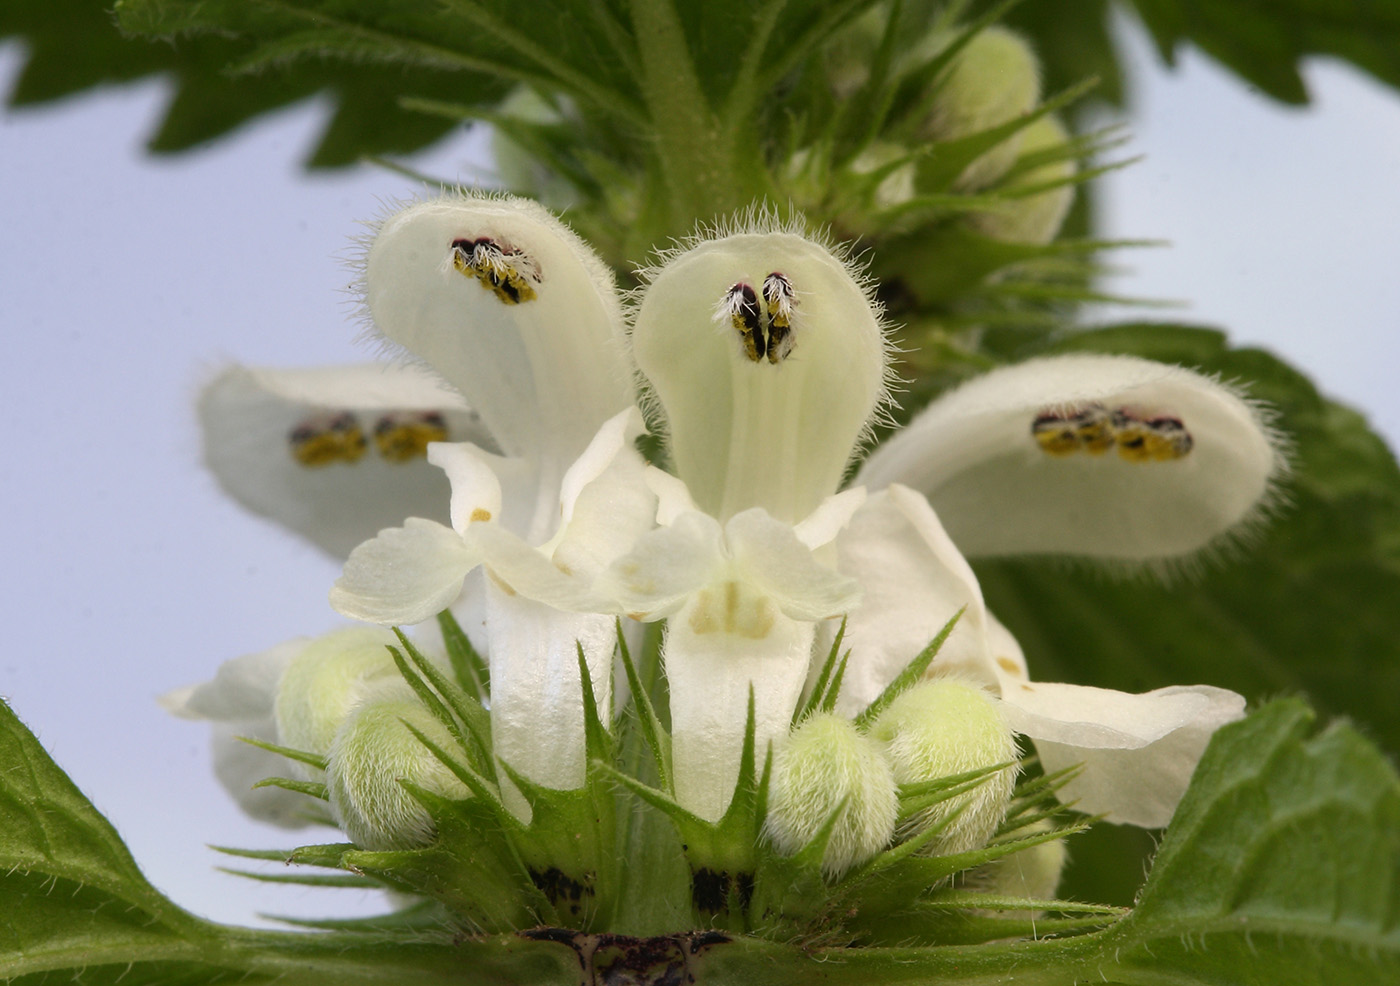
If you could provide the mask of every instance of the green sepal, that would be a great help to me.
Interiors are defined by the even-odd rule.
[[[258,748],[310,766],[319,770],[325,771],[327,761],[325,756],[303,751],[250,737],[238,736],[239,741]]]
[[[854,719],[855,724],[863,731],[868,729],[870,725],[897,697],[922,680],[927,670],[965,611],[965,606],[956,612],[923,650],[891,681],[874,701]]]
[[[493,760],[489,752],[491,748],[489,713],[418,650],[399,628],[394,627],[395,632],[412,662],[413,669],[395,647],[389,647],[390,652],[401,675],[427,707],[451,734],[468,757],[473,770],[494,781]],[[467,734],[463,735],[458,719],[467,727]]]
[[[846,664],[846,657],[841,657],[838,661],[847,626],[847,617],[843,615],[841,621],[815,683],[804,701],[799,703],[793,714],[791,725],[795,727],[816,711],[827,712],[833,711]]]
[[[354,874],[280,873],[268,873],[225,867],[216,867],[217,871],[244,878],[261,882],[320,887],[373,889],[382,889],[383,885],[380,881]]]
[[[951,141],[940,142],[933,146],[933,152],[922,159],[917,167],[916,176],[917,187],[925,192],[951,191],[957,179],[970,164],[988,151],[1041,118],[1066,107],[1081,99],[1098,84],[1098,80],[1091,77],[1071,86],[1043,102],[1032,111],[1007,122]]]
[[[448,659],[460,686],[469,690],[479,704],[489,699],[489,669],[485,660],[475,648],[450,609],[437,613],[437,620],[444,643]]]
[[[672,793],[672,755],[669,735],[660,721],[648,690],[642,681],[625,639],[619,618],[616,624],[618,651],[632,698],[632,707],[644,741],[651,753],[657,776],[657,786],[662,792]]]
[[[253,789],[269,787],[274,787],[302,794],[323,801],[328,801],[328,789],[324,783],[292,779],[280,777],[269,777],[260,780],[252,785]]]

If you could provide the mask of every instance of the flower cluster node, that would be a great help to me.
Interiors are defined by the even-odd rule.
[[[682,829],[693,887],[712,911],[760,906],[762,853],[836,884],[896,843],[919,839],[915,860],[977,851],[995,859],[1018,768],[1017,735],[1032,743],[1047,773],[1080,764],[1044,793],[1120,822],[1164,824],[1213,730],[1242,713],[1238,695],[1198,685],[1139,695],[1029,680],[1025,654],[991,612],[965,556],[1051,551],[1146,564],[1200,553],[1259,516],[1284,462],[1260,410],[1234,390],[1191,371],[1124,356],[1054,356],[994,370],[937,399],[873,451],[844,490],[847,467],[888,395],[888,336],[869,285],[841,254],[791,225],[761,218],[695,239],[646,272],[628,313],[604,265],[579,238],[536,204],[507,197],[452,196],[411,205],[382,221],[365,254],[364,306],[378,333],[440,376],[409,366],[298,373],[234,370],[214,382],[202,405],[211,460],[232,491],[346,559],[330,600],[343,615],[369,624],[228,662],[213,681],[166,697],[172,710],[299,753],[306,779],[282,781],[277,800],[247,798],[251,781],[279,772],[267,750],[219,745],[220,771],[249,809],[287,825],[327,816],[285,800],[324,793],[331,817],[365,850],[428,847],[440,831],[471,843],[434,856],[444,866],[475,859],[488,889],[523,866],[528,886],[517,903],[459,885],[443,899],[485,928],[535,921],[541,883],[570,888],[569,919],[592,921],[616,894],[614,781],[641,792]],[[375,438],[396,479],[379,487],[370,461],[351,470],[304,469],[286,460],[293,423],[340,412],[390,422]],[[1038,100],[1033,60],[1015,37],[987,31],[962,56],[1013,62],[1018,93],[977,103],[954,66],[928,126],[981,128]],[[1048,847],[1025,855],[1015,873],[987,862],[977,879],[1047,897],[1063,859]],[[637,737],[613,709],[634,702],[662,789],[615,775],[614,746]],[[665,673],[665,691],[613,695],[619,643]],[[304,438],[304,459],[344,458],[350,427],[330,424]],[[643,459],[641,403],[662,423],[671,472]],[[637,621],[667,623],[645,648]],[[431,621],[411,639],[386,629]],[[768,815],[756,817],[771,762]],[[964,179],[981,181],[992,164],[980,160]],[[652,679],[624,663],[633,689]]]

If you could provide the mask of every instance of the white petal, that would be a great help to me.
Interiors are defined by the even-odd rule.
[[[664,526],[669,526],[684,512],[702,512],[696,504],[684,482],[678,478],[655,467],[648,467],[645,474],[645,481],[658,498],[657,522]]]
[[[576,502],[584,490],[606,472],[626,449],[636,450],[633,443],[644,430],[640,412],[633,406],[614,416],[603,424],[584,451],[566,472],[561,483],[560,500],[562,523],[567,524],[572,516]],[[637,454],[639,467],[637,477],[640,481],[640,469],[645,466]]]
[[[673,463],[701,509],[721,519],[758,505],[785,522],[797,522],[837,489],[853,448],[885,393],[886,349],[879,321],[864,290],[841,260],[820,245],[789,231],[743,233],[706,241],[677,256],[654,274],[643,298],[631,336],[634,357],[666,415]],[[742,285],[757,297],[775,274],[796,293],[791,308],[790,352],[774,360],[749,354],[729,314],[715,312]]]
[[[604,722],[609,721],[612,658],[616,642],[614,617],[561,612],[519,595],[508,595],[493,584],[487,584],[488,630],[492,655],[491,694],[492,745],[496,756],[536,783],[553,789],[572,790],[582,787],[585,779],[584,719],[577,650],[582,645],[598,707]],[[506,803],[522,820],[530,817],[527,805],[512,785],[502,785]]]
[[[968,554],[1065,553],[1123,560],[1169,559],[1197,552],[1256,516],[1285,464],[1259,411],[1230,389],[1193,371],[1127,356],[1077,355],[1041,359],[994,371],[940,398],[868,458],[856,481],[875,487],[901,481],[926,493],[955,542]],[[1096,405],[1108,412],[1124,410],[1140,419],[1159,416],[1178,419],[1190,434],[1191,450],[1169,461],[1129,461],[1112,449],[1093,455],[1085,447],[1059,456],[1046,453],[1032,435],[1032,425],[1043,411],[1068,412]]]
[[[497,525],[486,524],[472,533],[475,544],[480,550],[488,571],[488,579],[506,592],[546,604],[561,611],[597,613],[612,612],[613,608],[606,600],[595,592],[590,580],[565,571],[555,565],[547,554]]]
[[[769,746],[785,737],[807,673],[814,634],[814,625],[777,615],[767,636],[757,639],[729,633],[695,633],[684,610],[669,624],[663,657],[670,691],[675,798],[686,808],[707,820],[719,820],[730,803],[739,771],[751,687],[755,705],[755,753],[760,771]]]
[[[203,390],[198,404],[205,462],[226,492],[245,507],[290,528],[339,558],[377,531],[413,515],[446,518],[447,486],[440,473],[416,453],[405,459],[386,458],[375,438],[376,427],[431,412],[440,414],[448,438],[492,445],[480,418],[465,406],[460,395],[417,367],[363,365],[299,370],[227,368]],[[348,413],[357,431],[343,432],[345,442],[332,446],[321,465],[306,465],[297,458],[293,432],[324,432],[333,418]]]
[[[634,409],[605,426],[599,437],[566,477],[563,495],[564,525],[552,547],[551,558],[557,567],[591,583],[615,560],[633,547],[638,538],[654,527],[658,500],[645,480],[647,466],[632,442],[640,430],[640,417]],[[591,456],[599,460],[583,468]]]
[[[836,540],[839,571],[856,579],[863,589],[862,603],[849,614],[843,647],[852,650],[836,710],[852,716],[869,704],[930,642],[960,608],[967,608],[929,670],[934,674],[954,674],[994,686],[997,678],[988,661],[985,606],[975,575],[944,530],[926,500],[913,490],[896,485],[871,496]]]
[[[853,515],[866,500],[867,492],[865,488],[857,486],[843,491],[827,498],[807,517],[793,527],[799,540],[809,548],[816,549],[831,542],[848,523]]]
[[[1047,773],[1082,763],[1084,771],[1058,793],[1063,800],[1077,800],[1076,809],[1092,814],[1106,814],[1107,821],[1160,828],[1170,819],[1211,736],[1221,726],[1243,716],[1244,698],[1232,692],[1208,686],[1169,687],[1138,695],[1085,686],[1017,680],[1007,675],[1002,683],[1002,698],[1007,720],[1014,730],[1032,738]]]
[[[451,485],[450,513],[453,529],[463,534],[471,523],[495,520],[499,521],[502,508],[502,491],[501,484],[490,462],[480,448],[468,443],[435,443],[427,449],[428,461],[445,472]]]
[[[755,508],[735,515],[724,527],[734,575],[768,598],[788,617],[798,620],[816,621],[847,612],[860,601],[859,583],[818,562],[809,547],[799,540],[792,526],[775,519],[762,509]]]
[[[675,613],[693,594],[720,578],[727,571],[722,531],[714,519],[698,511],[679,515],[670,526],[659,528],[641,536],[630,552],[618,559],[599,579],[595,587],[599,594],[615,601],[621,609],[639,619],[660,619]]]
[[[261,652],[241,656],[224,662],[210,681],[176,690],[159,697],[160,703],[168,712],[185,719],[203,719],[222,722],[243,722],[267,719],[272,716],[278,682],[290,661],[311,643],[312,637],[298,637]]]
[[[369,250],[365,276],[366,305],[376,326],[387,337],[426,361],[471,400],[505,454],[574,459],[605,420],[633,403],[622,345],[622,321],[611,273],[576,235],[540,206],[525,199],[449,196],[413,205],[384,220]],[[474,243],[488,238],[528,294],[515,303],[471,272],[454,266],[458,242]]]
[[[467,545],[459,534],[446,526],[419,518],[409,518],[402,527],[386,529],[351,552],[343,573],[329,593],[331,605],[349,618],[387,625],[406,625],[422,622],[449,606],[459,595],[465,575],[480,562],[479,553]]]

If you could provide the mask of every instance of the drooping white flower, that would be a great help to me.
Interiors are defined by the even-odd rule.
[[[512,197],[455,195],[413,204],[386,218],[367,240],[362,285],[370,331],[401,359],[399,364],[303,370],[229,369],[206,388],[199,404],[206,460],[225,489],[247,507],[273,518],[341,557],[382,528],[414,516],[446,520],[447,487],[439,470],[429,467],[423,454],[431,441],[468,442],[499,456],[512,530],[535,542],[554,529],[561,477],[605,421],[632,405],[620,305],[612,275],[585,243],[537,203]]]
[[[204,388],[198,404],[205,462],[225,490],[242,505],[281,524],[342,559],[357,543],[409,515],[446,519],[448,486],[440,471],[429,466],[424,454],[429,441],[469,441],[496,448],[480,417],[468,408],[462,396],[426,370],[412,365],[368,364],[297,370],[229,366]]]
[[[1263,412],[1232,388],[1193,371],[1129,356],[1073,355],[1038,359],[992,371],[940,397],[870,455],[855,478],[873,489],[900,482],[925,494],[957,547],[969,557],[1045,553],[1090,557],[1112,562],[1172,564],[1227,542],[1259,517],[1287,463]]]
[[[248,816],[284,827],[299,827],[315,821],[328,821],[303,794],[277,787],[253,788],[267,777],[321,776],[320,772],[243,741],[249,738],[321,756],[328,754],[333,738],[348,715],[377,687],[401,681],[387,648],[397,638],[378,627],[350,626],[316,637],[297,638],[264,651],[225,661],[210,681],[175,690],[160,697],[161,706],[181,718],[209,721],[213,727],[212,749],[216,776]],[[418,647],[433,660],[445,661],[434,641],[419,638]]]
[[[837,708],[853,715],[868,705],[959,609],[964,615],[927,672],[931,677],[950,676],[979,682],[1000,699],[1007,724],[1034,742],[1047,770],[1083,763],[1082,774],[1058,792],[1061,798],[1075,800],[1077,809],[1114,821],[1152,827],[1167,823],[1213,731],[1243,714],[1244,700],[1230,691],[1203,685],[1167,688],[1139,695],[1098,688],[1028,681],[1024,658],[1011,635],[988,613],[975,577],[923,495],[895,484],[871,496],[836,539],[840,571],[859,581],[863,603],[849,614],[844,643],[852,651]]]

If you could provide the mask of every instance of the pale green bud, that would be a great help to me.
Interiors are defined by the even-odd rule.
[[[912,784],[977,770],[1018,758],[1014,737],[996,700],[975,684],[953,678],[937,678],[918,684],[895,699],[874,721],[869,735],[883,744],[898,784]],[[987,776],[975,788],[933,806],[916,816],[910,828],[918,832],[952,819],[930,846],[931,853],[954,854],[985,846],[1005,816],[1014,784],[1016,769],[1014,765]]]
[[[398,679],[398,673],[387,647],[398,642],[391,630],[375,627],[354,627],[326,635],[310,643],[289,663],[279,682],[275,700],[278,743],[299,750],[325,756],[342,722],[376,681]]]
[[[975,229],[992,238],[1008,242],[1035,244],[1049,243],[1058,234],[1074,198],[1075,186],[1069,182],[1036,194],[1010,200],[997,210],[970,214],[969,221]],[[1069,133],[1057,119],[1047,115],[1035,121],[1022,131],[1021,155],[1025,156],[1063,145],[1070,139]],[[1070,179],[1078,169],[1075,159],[1071,157],[1050,162],[1019,175],[1003,186],[1003,190],[1011,190]]]
[[[778,852],[791,856],[808,844],[839,808],[840,815],[831,832],[822,861],[822,871],[833,878],[868,859],[888,845],[894,835],[898,806],[896,782],[879,743],[862,734],[850,720],[831,713],[818,713],[798,725],[775,755],[766,832]]]
[[[1041,88],[1039,63],[1028,43],[1013,31],[993,25],[972,37],[937,84],[920,136],[930,140],[951,141],[1004,124],[1031,111],[1039,103]],[[991,183],[1007,171],[1020,153],[1023,139],[1020,130],[972,162],[960,176],[957,184],[963,188],[981,188]]]
[[[399,782],[403,779],[425,790],[457,801],[471,796],[468,788],[407,727],[412,726],[444,751],[453,752],[456,742],[446,728],[418,699],[405,683],[384,682],[346,717],[331,743],[326,774],[331,807],[344,831],[357,846],[374,851],[419,847],[433,841],[436,828],[426,808]]]

